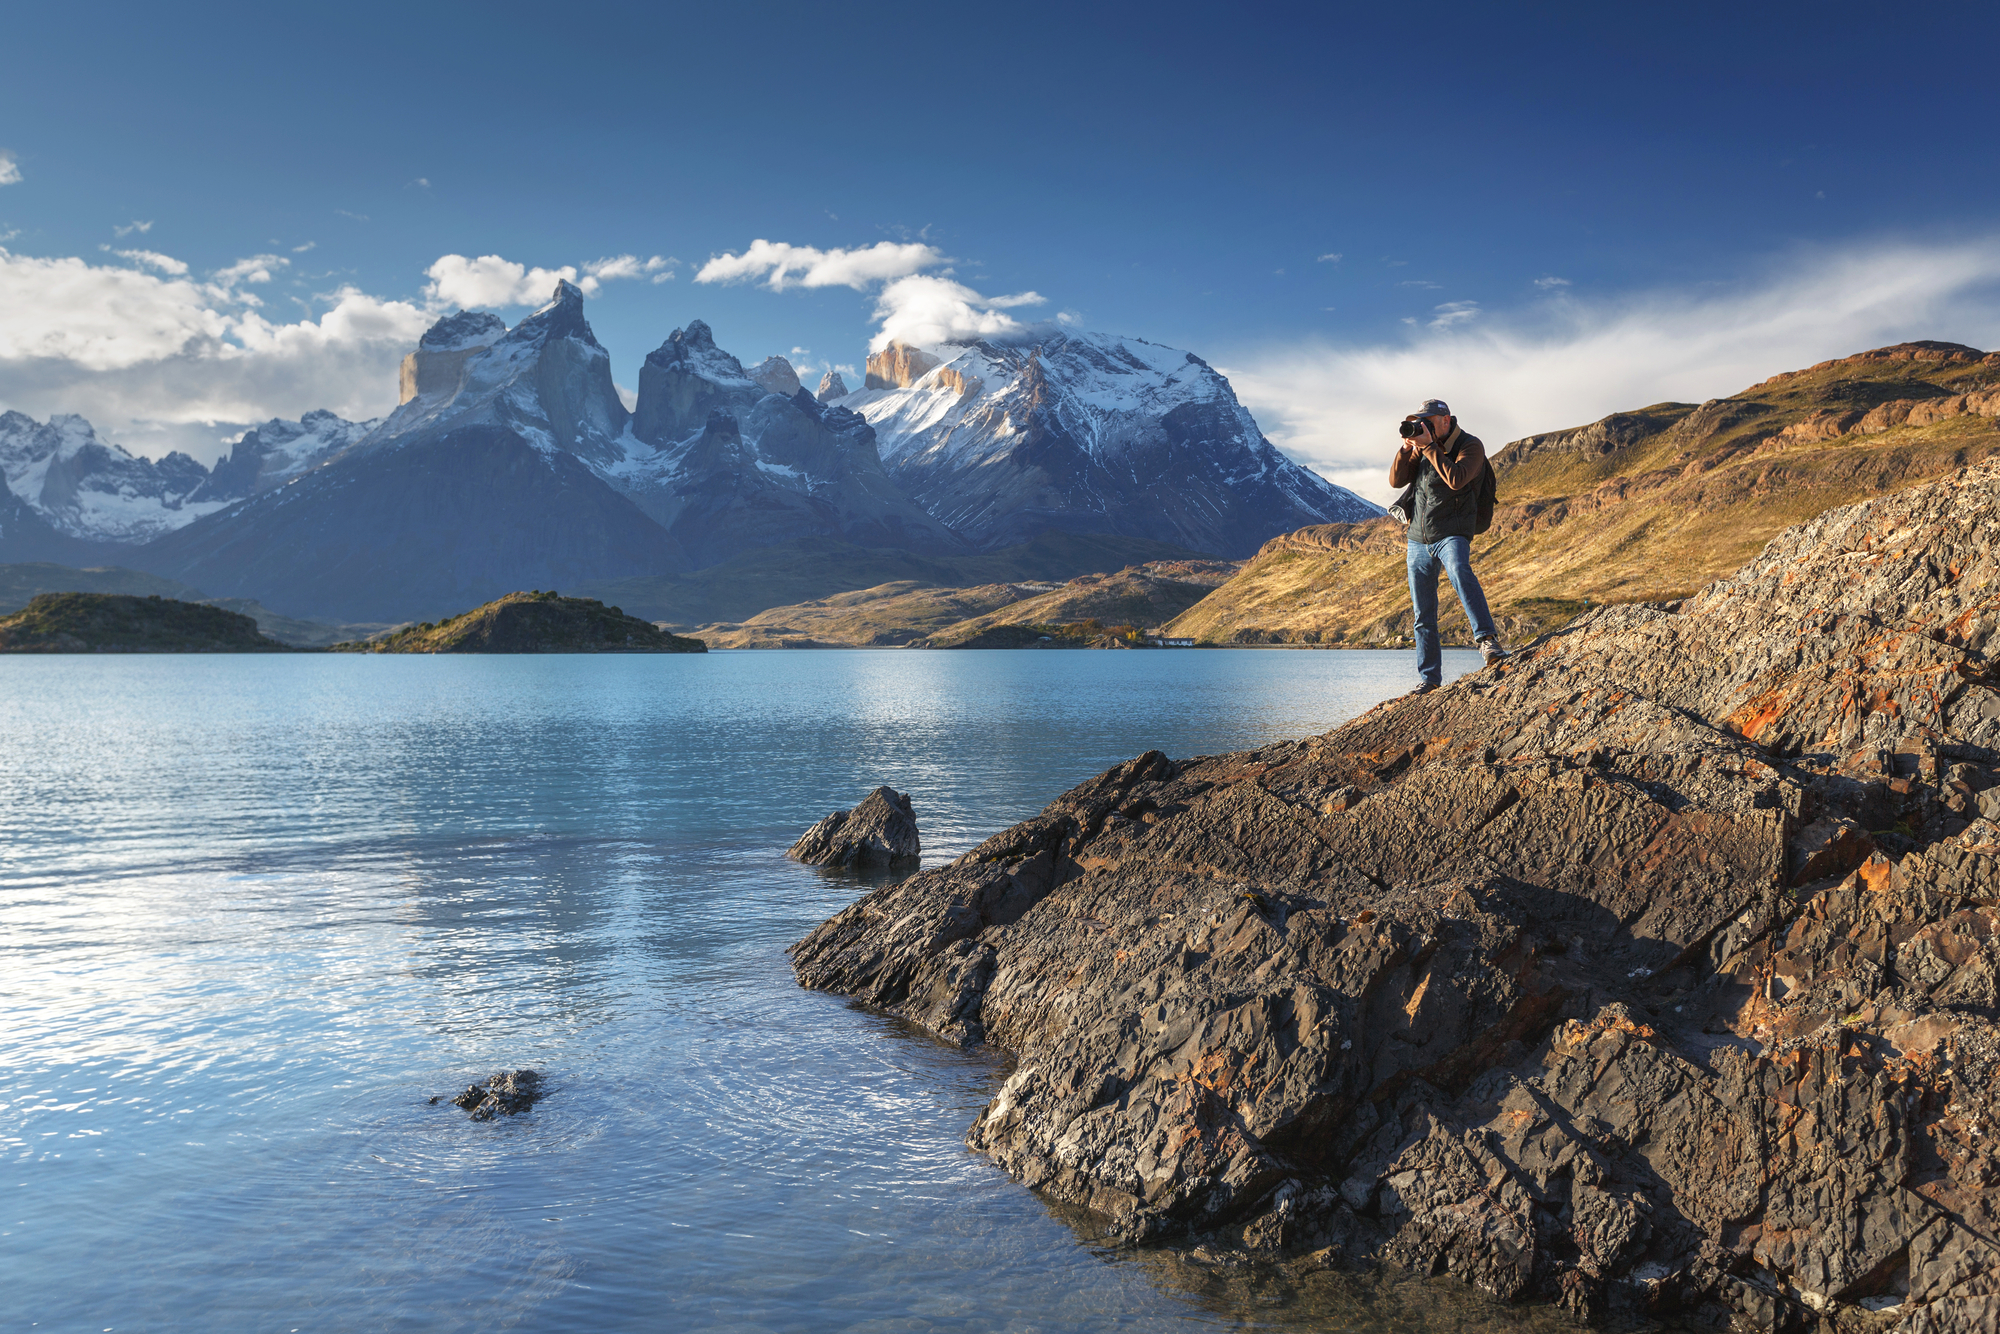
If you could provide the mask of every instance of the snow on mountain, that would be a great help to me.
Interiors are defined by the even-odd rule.
[[[642,365],[626,461],[604,474],[674,536],[698,564],[712,564],[744,550],[810,536],[830,536],[865,546],[895,546],[922,552],[962,551],[965,543],[902,493],[884,472],[870,426],[854,412],[823,404],[801,388],[790,364],[774,356],[751,371],[715,344],[710,327],[698,319],[675,331]]]
[[[296,421],[275,418],[249,430],[213,468],[207,480],[190,495],[192,500],[236,500],[276,487],[324,463],[364,440],[383,424],[381,418],[352,423],[326,410],[308,412]]]
[[[43,424],[19,412],[0,413],[0,469],[9,490],[59,533],[92,542],[141,543],[222,507],[227,501],[195,498],[210,472],[187,454],[174,452],[157,461],[135,457],[116,444],[100,441],[90,423],[77,415],[56,415]]]
[[[1224,378],[1194,354],[1141,340],[1038,325],[1016,336],[923,349],[895,343],[868,358],[867,388],[837,401],[874,425],[881,457],[891,476],[934,516],[982,546],[1006,546],[1047,528],[1151,538],[1231,557],[1247,557],[1272,536],[1310,524],[1375,518],[1382,509],[1291,461],[1269,443]]]

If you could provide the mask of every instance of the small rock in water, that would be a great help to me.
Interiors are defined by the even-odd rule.
[[[921,845],[910,797],[885,786],[876,788],[859,805],[848,811],[835,811],[811,827],[789,850],[787,855],[808,864],[832,866],[887,866],[897,861],[920,858]]]
[[[454,1105],[467,1110],[472,1120],[479,1121],[489,1120],[501,1114],[514,1114],[526,1110],[543,1096],[541,1075],[531,1068],[508,1072],[504,1071],[491,1077],[484,1085],[473,1084],[452,1100]]]

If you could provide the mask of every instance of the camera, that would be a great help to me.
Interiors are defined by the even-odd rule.
[[[1423,434],[1427,428],[1426,421],[1420,420],[1405,420],[1399,424],[1399,435],[1405,439],[1413,439]]]

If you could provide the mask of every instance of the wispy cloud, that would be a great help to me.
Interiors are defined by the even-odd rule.
[[[0,186],[18,183],[23,179],[17,156],[10,150],[0,149]]]
[[[1457,325],[1467,323],[1478,317],[1481,309],[1477,301],[1459,301],[1440,304],[1434,308],[1435,313],[1428,325],[1434,329],[1449,329]]]
[[[1339,263],[1344,257],[1342,253],[1338,252],[1329,252],[1318,256],[1316,262],[1327,263]]]
[[[343,209],[334,209],[335,214],[357,222],[366,223],[372,221],[368,215],[353,212]]]
[[[316,242],[310,240],[302,244],[291,247],[293,253],[298,254],[306,253],[316,248]]]
[[[1584,300],[1557,289],[1514,311],[1483,312],[1476,321],[1428,322],[1404,338],[1368,346],[1314,342],[1257,348],[1218,359],[1271,438],[1325,475],[1377,499],[1387,499],[1386,467],[1396,441],[1391,425],[1426,395],[1445,398],[1491,449],[1526,435],[1583,424],[1619,410],[1667,400],[1696,402],[1740,391],[1776,373],[1897,341],[1931,338],[1992,347],[2000,338],[2000,236],[1959,243],[1926,245],[1886,243],[1797,252],[1753,278],[1725,286],[1653,291]]]
[[[150,232],[155,224],[152,220],[139,221],[135,220],[125,225],[113,227],[114,235],[119,238],[123,238],[136,232],[142,235]]]
[[[114,253],[121,257],[172,276],[180,276],[188,273],[189,267],[185,262],[158,252],[143,250],[121,250]]]
[[[1572,284],[1566,279],[1552,275],[1535,279],[1533,284],[1536,288],[1546,290],[1568,287]]]

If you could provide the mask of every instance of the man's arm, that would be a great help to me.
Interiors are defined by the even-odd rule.
[[[1414,481],[1417,474],[1418,451],[1407,440],[1399,448],[1392,462],[1389,477],[1389,485],[1393,488],[1402,488]]]
[[[1460,446],[1454,458],[1446,459],[1435,444],[1425,446],[1423,451],[1452,490],[1463,490],[1479,478],[1485,464],[1483,445],[1476,437],[1462,434]],[[1392,484],[1394,484],[1394,473],[1392,469]]]

